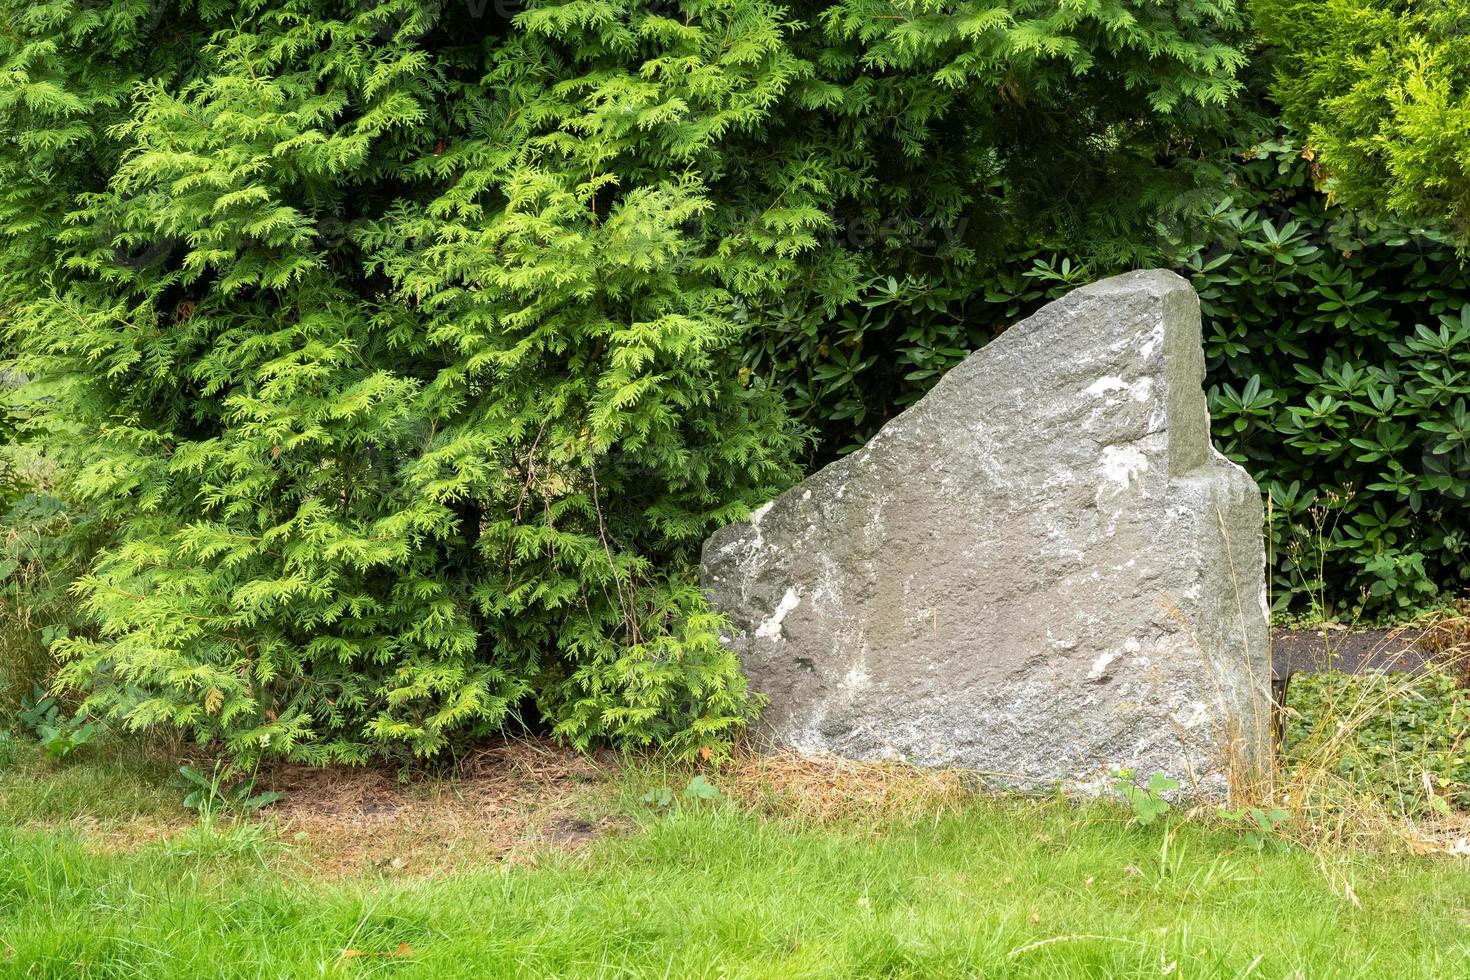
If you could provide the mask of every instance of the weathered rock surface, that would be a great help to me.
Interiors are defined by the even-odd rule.
[[[1166,772],[1206,795],[1224,792],[1229,757],[1253,767],[1268,749],[1270,672],[1260,492],[1249,476],[1210,445],[1198,301],[1189,284],[1171,273],[1146,270],[1095,283],[1051,304],[951,370],[931,393],[892,421],[864,448],[826,468],[704,544],[702,580],[707,597],[734,625],[730,636],[753,687],[770,699],[761,724],[775,741],[798,750],[982,770],[1020,787],[1076,782],[1097,787],[1116,768]]]

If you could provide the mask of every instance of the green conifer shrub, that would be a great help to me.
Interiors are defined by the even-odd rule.
[[[29,429],[62,464],[69,494],[95,510],[111,535],[76,588],[94,628],[58,642],[62,682],[85,694],[86,711],[136,727],[176,726],[243,759],[269,752],[314,762],[402,750],[430,756],[462,738],[541,718],[570,743],[658,744],[683,753],[721,744],[752,712],[742,679],[693,583],[700,540],[794,480],[803,440],[778,380],[752,370],[751,347],[857,300],[880,269],[959,268],[1042,223],[1070,241],[1116,234],[1185,179],[1154,167],[1162,141],[1187,158],[1190,131],[1215,117],[1236,87],[1238,17],[1227,0],[781,4],[751,0],[531,3],[522,10],[416,2],[3,0],[0,4],[0,303],[36,415]]]
[[[1324,165],[1326,187],[1352,205],[1378,210],[1391,209],[1416,220],[1438,220],[1451,226],[1462,241],[1470,231],[1470,17],[1463,0],[1252,0],[1249,8],[1262,35],[1272,45],[1277,74],[1272,90],[1288,123],[1306,135]]]

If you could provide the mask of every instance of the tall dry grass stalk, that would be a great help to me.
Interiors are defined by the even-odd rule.
[[[1291,728],[1294,745],[1282,745],[1275,722],[1264,724],[1258,709],[1273,702],[1258,693],[1271,690],[1273,649],[1265,656],[1266,676],[1255,676],[1262,658],[1243,651],[1250,668],[1251,710],[1238,718],[1225,711],[1213,734],[1232,807],[1285,811],[1289,816],[1278,828],[1281,833],[1324,857],[1333,850],[1405,846],[1416,851],[1442,850],[1470,854],[1470,813],[1455,808],[1449,800],[1456,787],[1439,785],[1427,772],[1423,777],[1424,813],[1407,813],[1378,788],[1363,785],[1345,776],[1343,762],[1362,750],[1365,732],[1408,699],[1441,696],[1446,677],[1470,688],[1470,602],[1455,610],[1442,610],[1387,635],[1367,659],[1397,667],[1386,651],[1405,649],[1405,633],[1414,632],[1419,648],[1433,656],[1427,670],[1385,672],[1375,684],[1342,685],[1346,695],[1320,707],[1309,730],[1302,730],[1302,717],[1287,702],[1274,706],[1284,729]],[[1314,546],[1325,552],[1335,529],[1325,516],[1316,514]],[[1249,609],[1233,555],[1227,555],[1243,625]],[[1445,732],[1454,753],[1470,738],[1470,731]],[[1335,630],[1322,628],[1330,664]],[[1392,761],[1409,771],[1423,759],[1405,758]],[[1225,678],[1216,676],[1217,695],[1226,696]],[[1195,815],[1219,814],[1218,808],[1200,806]],[[1313,597],[1319,615],[1325,608],[1325,595]],[[1268,531],[1266,542],[1269,569],[1274,556]],[[1267,606],[1271,605],[1273,581],[1267,576]],[[1266,528],[1270,527],[1273,506],[1268,497]],[[1303,567],[1303,557],[1297,554],[1294,564]],[[1214,658],[1203,656],[1204,661],[1214,667]]]

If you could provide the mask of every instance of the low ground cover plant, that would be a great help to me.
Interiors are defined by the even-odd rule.
[[[1316,794],[1321,805],[1351,807],[1367,799],[1398,815],[1422,817],[1470,808],[1470,690],[1460,687],[1448,672],[1437,671],[1421,678],[1399,673],[1345,674],[1334,672],[1295,676],[1290,687],[1283,760],[1287,780],[1298,779],[1302,792]]]

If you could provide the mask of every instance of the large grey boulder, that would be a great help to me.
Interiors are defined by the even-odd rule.
[[[1198,300],[1187,282],[1171,273],[1145,270],[1078,289],[1010,330],[950,371],[931,393],[886,425],[869,443],[706,541],[701,580],[709,600],[733,625],[728,636],[753,687],[768,699],[761,726],[777,743],[805,752],[961,767],[994,774],[1009,785],[1102,787],[1115,769],[1169,773],[1201,795],[1223,795],[1232,774],[1250,775],[1269,752],[1269,667],[1261,495],[1249,475],[1210,446]]]

